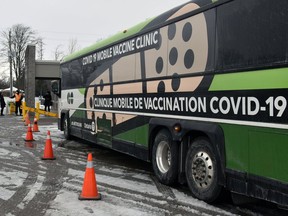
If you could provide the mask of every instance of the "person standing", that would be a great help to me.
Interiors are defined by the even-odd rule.
[[[1,116],[4,116],[3,112],[4,110],[4,108],[6,105],[4,98],[4,95],[3,97],[2,92],[0,92],[0,102],[1,106],[0,104],[1,108]]]
[[[23,96],[18,89],[17,91],[16,89],[16,93],[11,97],[9,98],[15,98],[16,109],[15,110],[15,114],[18,115],[18,110],[21,116],[22,114],[22,109],[21,107]]]
[[[45,101],[44,99],[45,112],[46,111],[48,110],[48,112],[50,112],[50,108],[52,100],[52,97],[50,91],[47,91],[47,92],[44,96]]]

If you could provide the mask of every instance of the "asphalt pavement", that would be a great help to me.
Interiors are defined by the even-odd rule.
[[[266,207],[266,203],[258,205],[248,205],[241,207],[232,204],[228,201],[215,205],[210,205],[193,198],[186,186],[178,185],[171,187],[160,184],[155,177],[152,171],[151,164],[123,154],[89,143],[76,139],[68,141],[64,139],[64,133],[58,130],[56,118],[41,116],[38,125],[40,132],[32,132],[34,141],[25,142],[28,130],[20,116],[7,115],[0,117],[0,216],[34,216],[49,215],[53,216],[100,215],[111,215],[115,216],[122,215],[150,215],[224,215],[287,215],[287,211],[283,211],[271,206]],[[93,165],[96,177],[96,187],[103,198],[98,201],[80,201],[78,198],[81,193],[87,164],[87,155],[91,152],[93,156]],[[47,142],[47,134],[50,130],[52,150],[56,160],[42,160]]]

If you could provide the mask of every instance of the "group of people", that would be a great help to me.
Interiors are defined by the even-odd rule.
[[[17,116],[19,111],[19,115],[22,115],[22,111],[21,107],[23,96],[23,94],[18,90],[16,90],[15,94],[9,98],[15,98],[15,113]],[[0,102],[1,112],[1,116],[4,116],[3,112],[5,107],[6,107],[6,103],[4,99],[4,97],[1,91],[0,94]]]
[[[23,94],[18,90],[16,90],[15,94],[9,98],[15,98],[15,113],[18,117],[18,112],[21,117],[22,113],[22,109],[21,107],[23,96]],[[44,98],[44,103],[45,111],[51,112],[50,111],[50,107],[52,104],[52,97],[50,91],[47,91],[47,92],[43,98]],[[0,94],[0,102],[1,112],[1,116],[4,116],[3,112],[5,107],[6,107],[6,103],[3,95],[1,91]]]

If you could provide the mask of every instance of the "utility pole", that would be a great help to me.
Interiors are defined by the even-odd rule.
[[[9,30],[9,49],[8,54],[9,58],[10,72],[10,96],[14,95],[13,94],[13,82],[12,67],[12,55],[11,42],[12,44],[11,39],[11,30]]]

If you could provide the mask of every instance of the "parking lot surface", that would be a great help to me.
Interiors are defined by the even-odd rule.
[[[68,141],[64,139],[63,133],[57,129],[57,119],[41,116],[38,125],[40,132],[33,132],[33,141],[25,142],[28,130],[21,118],[10,114],[0,118],[0,214],[9,216],[16,215],[32,216],[47,215],[92,215],[96,214],[107,215],[206,215],[285,215],[286,212],[278,211],[274,207],[262,208],[238,207],[227,201],[223,204],[211,205],[193,198],[184,184],[173,187],[168,187],[159,183],[152,172],[151,164],[117,152],[89,143],[76,139]],[[82,191],[83,182],[86,169],[88,152],[93,154],[93,166],[96,176],[96,186],[102,197],[100,201],[80,201],[78,198]],[[48,130],[51,135],[52,149],[56,160],[42,160],[47,140]]]

